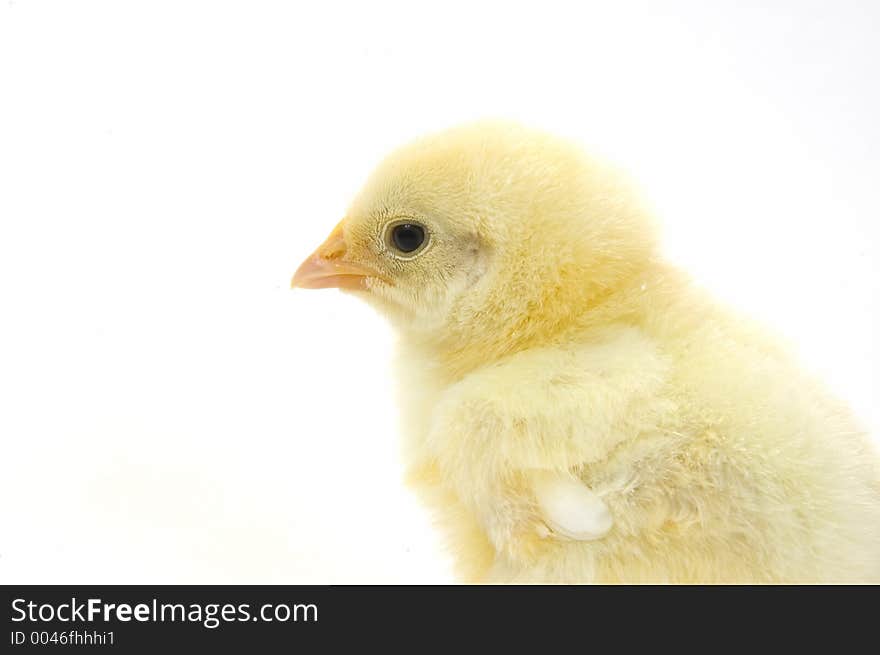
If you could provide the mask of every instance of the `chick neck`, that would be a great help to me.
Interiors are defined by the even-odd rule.
[[[669,274],[671,269],[661,261],[652,259],[635,266],[610,287],[585,284],[548,285],[532,300],[522,299],[515,314],[491,300],[481,308],[454,309],[443,328],[426,332],[400,329],[401,346],[409,352],[420,354],[444,382],[453,382],[478,369],[530,348],[548,347],[568,342],[575,333],[582,339],[599,339],[604,328],[617,324],[638,324],[643,313],[640,309],[649,296],[661,296],[672,278]]]

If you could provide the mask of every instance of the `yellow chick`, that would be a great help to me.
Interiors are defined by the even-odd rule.
[[[517,125],[481,122],[423,138],[391,154],[373,174],[329,239],[295,272],[293,287],[339,287],[365,299],[389,317],[399,333],[399,366],[408,477],[437,516],[464,580],[486,582],[706,583],[863,582],[880,580],[880,489],[876,454],[846,408],[800,370],[785,349],[764,331],[714,303],[658,255],[654,224],[643,203],[618,174],[567,142]]]

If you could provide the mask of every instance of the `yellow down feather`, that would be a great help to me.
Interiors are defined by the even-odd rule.
[[[379,272],[357,293],[389,317],[399,333],[398,369],[408,478],[434,512],[465,580],[489,582],[709,583],[880,582],[880,492],[876,454],[846,407],[806,374],[774,336],[711,300],[658,254],[653,220],[638,196],[619,174],[565,141],[515,125],[482,122],[425,137],[393,153],[379,167],[350,207],[342,225],[348,259]],[[531,481],[543,471],[576,476],[605,502],[615,522],[606,537],[584,543],[543,533]],[[390,223],[412,219],[428,229],[429,244],[412,259],[390,252],[385,236]]]

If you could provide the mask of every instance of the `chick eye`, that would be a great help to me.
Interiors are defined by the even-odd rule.
[[[411,223],[402,223],[393,227],[391,231],[391,240],[395,248],[401,252],[406,253],[411,253],[419,249],[425,241],[426,236],[424,228],[419,225]]]

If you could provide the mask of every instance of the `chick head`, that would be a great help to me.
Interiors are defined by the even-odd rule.
[[[508,350],[535,337],[557,331],[642,268],[650,260],[655,242],[653,226],[637,197],[619,175],[561,139],[510,123],[478,122],[425,137],[392,153],[377,167],[330,236],[298,269],[291,285],[307,288],[337,287],[357,294],[376,306],[402,331],[458,349],[478,344],[483,348]]]

